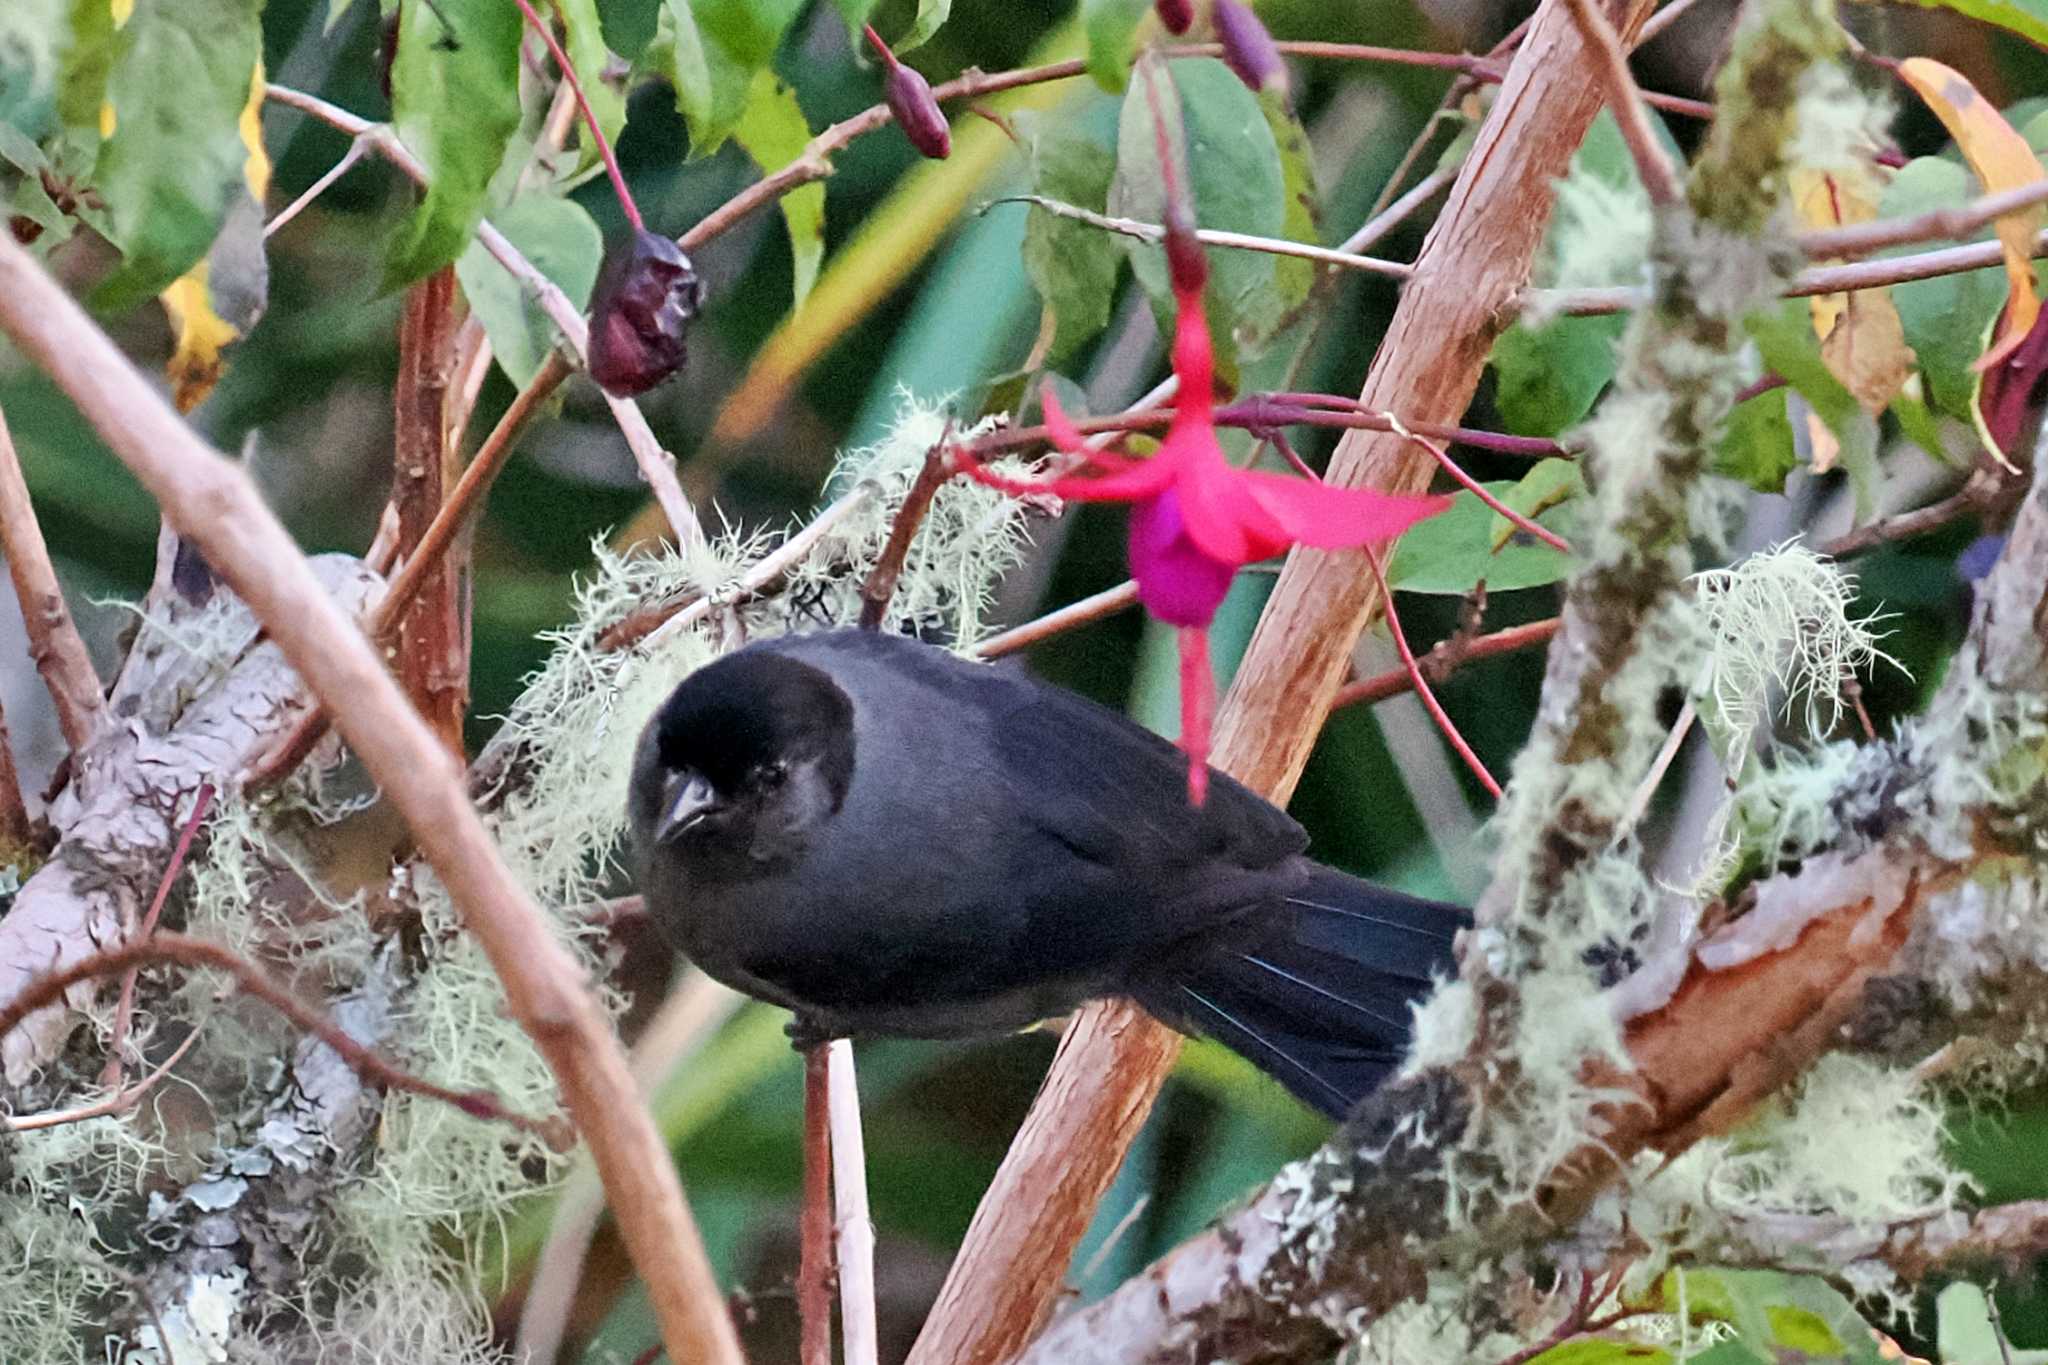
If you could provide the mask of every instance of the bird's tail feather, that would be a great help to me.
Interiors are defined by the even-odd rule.
[[[1452,936],[1471,919],[1461,908],[1409,897],[1317,865],[1308,883],[1278,908],[1255,916],[1237,934],[1167,960],[1135,979],[1130,992],[1146,1009],[1176,1027],[1213,1038],[1262,1068],[1306,1103],[1340,1118],[1400,1063],[1408,1047],[1412,1004],[1424,994],[1433,978],[1453,971]]]

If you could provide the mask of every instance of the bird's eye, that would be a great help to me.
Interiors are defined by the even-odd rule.
[[[772,790],[781,787],[786,782],[788,775],[788,768],[786,763],[778,761],[761,765],[756,771],[756,780],[761,787]]]

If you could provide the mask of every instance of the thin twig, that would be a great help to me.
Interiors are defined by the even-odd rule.
[[[12,750],[11,740],[3,709],[0,709],[0,864],[19,857],[30,848],[33,828]]]
[[[860,588],[861,608],[858,626],[866,631],[879,628],[906,563],[909,547],[936,493],[946,480],[948,469],[947,447],[952,433],[950,420],[936,443],[929,450],[896,515],[884,550]]]
[[[374,641],[383,641],[437,565],[449,545],[470,525],[480,508],[485,491],[503,467],[525,423],[540,406],[553,383],[547,382],[558,366],[564,375],[567,369],[557,353],[551,352],[534,382],[518,392],[437,513],[398,575],[393,579],[365,625],[365,633]],[[290,776],[326,735],[330,722],[325,710],[316,706],[301,718],[292,730],[254,764],[244,778],[245,790],[265,790]]]
[[[1910,255],[1840,265],[1809,267],[1796,274],[1781,296],[1791,298],[1870,289],[1997,266],[2003,262],[2003,246],[1996,240],[1943,248]],[[1628,311],[1643,306],[1649,297],[1644,289],[1620,286],[1565,290],[1525,290],[1518,302],[1520,309],[1555,316],[1596,316]],[[2034,258],[2048,255],[2048,230],[2036,236],[2030,252]]]
[[[363,136],[357,136],[351,142],[343,156],[290,204],[271,218],[264,228],[262,236],[267,239],[290,222],[352,168],[371,148]]]
[[[1629,70],[1627,55],[1616,32],[1595,0],[1570,0],[1570,9],[1590,52],[1605,91],[1606,103],[1613,114],[1652,206],[1667,207],[1681,202],[1682,195],[1676,170],[1646,116],[1642,95]]]
[[[0,1006],[0,1037],[9,1033],[34,1011],[58,1003],[71,985],[164,962],[220,970],[232,976],[244,992],[274,1009],[301,1031],[316,1037],[369,1084],[388,1091],[401,1091],[446,1103],[476,1118],[504,1123],[535,1136],[560,1151],[574,1139],[561,1118],[538,1119],[507,1108],[497,1096],[485,1090],[460,1091],[441,1086],[401,1068],[359,1042],[322,1013],[303,1003],[300,993],[272,977],[268,972],[226,946],[176,933],[162,932],[143,940],[102,951],[29,981],[13,999]]]
[[[1697,709],[1691,696],[1687,696],[1662,746],[1633,793],[1615,829],[1614,837],[1617,842],[1640,822],[1670,766],[1675,760],[1697,717]]]
[[[1508,506],[1462,469],[1440,445],[1415,433],[1397,419],[1389,416],[1388,421],[1391,429],[1405,439],[1424,448],[1445,472],[1483,504],[1506,519],[1519,530],[1533,536],[1561,552],[1569,554],[1573,549],[1564,538],[1537,523],[1530,517]]]
[[[1547,643],[1559,627],[1559,618],[1553,617],[1462,640],[1447,640],[1420,657],[1417,665],[1425,677],[1439,680],[1466,662],[1505,654]],[[1405,666],[1351,682],[1338,691],[1332,709],[1358,704],[1371,704],[1408,691],[1413,685],[1413,675]]]
[[[974,651],[975,657],[985,660],[999,658],[1032,646],[1061,633],[1109,617],[1137,603],[1137,586],[1134,580],[1127,581],[1050,612],[1034,620],[995,634],[982,641]]]
[[[604,135],[572,64],[553,33],[552,27],[535,12],[528,0],[515,0],[529,26],[538,33],[554,61],[563,81],[571,92],[582,115],[588,133],[602,160],[623,213],[634,231],[644,230],[644,221],[617,161],[609,139]]]
[[[1437,168],[1389,205],[1371,217],[1340,244],[1336,250],[1349,254],[1357,254],[1376,244],[1404,222],[1412,214],[1450,186],[1457,176],[1456,166],[1445,166]]]
[[[2048,178],[1987,195],[1960,206],[1937,209],[1909,217],[1885,219],[1801,232],[1794,240],[1807,256],[1817,259],[1855,256],[1902,244],[1968,237],[2001,216],[2048,202]]]
[[[879,1348],[875,1288],[875,1235],[869,1211],[864,1142],[852,1043],[839,1038],[828,1044],[829,1127],[837,1233],[837,1258],[844,1365],[877,1365]]]
[[[338,727],[402,820],[504,985],[504,1005],[545,1059],[601,1174],[628,1251],[642,1278],[672,1359],[737,1365],[739,1344],[666,1146],[640,1105],[610,1020],[589,989],[585,970],[558,940],[551,922],[508,868],[469,801],[461,772],[410,708],[369,644],[332,599],[244,471],[209,448],[28,252],[0,232],[0,329],[73,400],[107,446],[158,501],[169,529],[190,540],[225,584],[244,601],[316,695],[333,709]]]
[[[633,399],[604,394],[643,478],[676,535],[686,542],[704,534],[676,476],[673,459],[655,437]],[[588,329],[580,312],[556,284],[536,267],[487,219],[477,225],[476,238],[537,302],[572,350],[579,366],[587,357]],[[266,86],[266,98],[308,114],[348,134],[363,138],[417,184],[427,185],[427,169],[386,125],[376,124],[317,97],[286,87],[273,84]],[[567,373],[548,371],[553,383],[539,396],[545,396]]]
[[[72,754],[81,755],[106,726],[104,688],[67,608],[33,508],[21,465],[4,416],[0,411],[0,555],[4,555],[24,621],[30,653],[50,695],[60,727]]]
[[[104,1099],[65,1110],[46,1111],[17,1117],[0,1116],[0,1127],[19,1132],[52,1128],[126,1112],[137,1104],[182,1061],[198,1040],[201,1031],[195,1027],[164,1062],[136,1083],[118,1091]]]
[[[1406,638],[1393,603],[1392,593],[1387,586],[1379,549],[1369,545],[1362,548],[1378,584],[1390,633],[1412,685],[1440,732],[1496,802],[1502,797],[1502,789],[1450,719],[1436,698]]]
[[[831,1301],[833,1214],[831,1207],[828,1044],[816,1042],[804,1052],[803,1177],[797,1295],[800,1323],[799,1365],[832,1365]]]
[[[202,782],[194,794],[192,811],[178,837],[150,904],[133,937],[145,941],[155,934],[166,900],[185,863],[214,796],[213,784]],[[119,1087],[123,1071],[122,1054],[130,1027],[138,971],[131,969],[123,975],[108,1045],[108,1058],[102,1073],[102,1083],[111,1090]]]
[[[2019,482],[1987,469],[1980,469],[1955,493],[1928,506],[1891,515],[1852,530],[1822,545],[1819,552],[1832,558],[1842,558],[1887,543],[1932,532],[1974,514],[1983,514],[1996,508],[2003,502],[2017,497],[2025,490]]]
[[[1330,266],[1366,272],[1398,279],[1405,278],[1413,272],[1411,264],[1285,239],[1209,229],[1197,229],[1194,236],[1205,245],[1241,249],[1304,259]],[[1097,228],[1149,242],[1164,242],[1166,233],[1163,226],[1134,219],[1114,217],[1036,194],[1017,194],[992,200],[989,206],[1017,202],[1033,204],[1059,217],[1071,219]]]
[[[1633,46],[1638,48],[1652,41],[1680,18],[1696,4],[1698,0],[1670,0],[1644,23]]]

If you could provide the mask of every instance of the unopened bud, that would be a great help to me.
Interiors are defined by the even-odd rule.
[[[1274,89],[1285,95],[1287,85],[1286,67],[1270,34],[1248,5],[1239,0],[1214,0],[1212,19],[1225,63],[1254,92]]]
[[[700,284],[691,263],[672,239],[641,229],[609,254],[592,296],[588,358],[590,375],[609,393],[623,397],[643,393],[669,378],[685,360],[687,331],[700,303]]]
[[[1185,34],[1192,25],[1194,17],[1192,0],[1155,0],[1155,11],[1162,25],[1170,32],[1177,35]]]
[[[1170,202],[1164,211],[1165,243],[1171,286],[1177,294],[1200,293],[1206,286],[1208,266],[1205,250],[1200,243],[1184,206]]]
[[[866,36],[885,65],[884,101],[912,145],[926,158],[943,159],[949,156],[951,147],[949,126],[927,80],[918,72],[900,62],[872,26],[864,26]]]

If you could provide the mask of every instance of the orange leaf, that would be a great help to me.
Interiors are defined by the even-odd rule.
[[[2045,178],[2030,145],[1962,75],[1933,59],[1912,57],[1898,63],[1898,74],[1942,121],[1987,192],[1995,193],[2018,188]],[[2027,335],[2040,311],[2031,264],[2033,243],[2048,213],[2039,205],[2001,216],[1994,226],[2002,246],[2010,287],[2008,303],[1996,340],[1976,364],[1980,370],[2001,361]]]
[[[1822,360],[1869,414],[1884,412],[1914,370],[1916,358],[1905,340],[1902,322],[1886,288],[1816,295],[1809,301],[1814,330],[1821,343]],[[1859,168],[1843,175],[1802,169],[1790,175],[1794,205],[1803,226],[1826,228],[1875,220],[1880,186],[1868,169]],[[1825,468],[1816,461],[1817,473]]]

